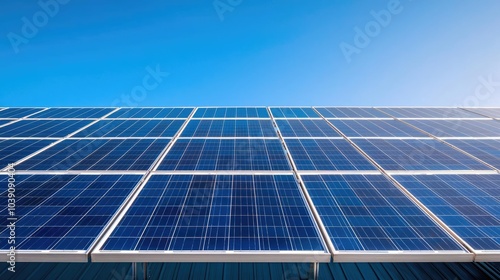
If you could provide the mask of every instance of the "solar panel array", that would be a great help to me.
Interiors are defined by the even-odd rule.
[[[332,256],[334,261],[499,261],[500,254],[500,108],[436,108],[310,107],[207,107],[203,108],[7,108],[0,110],[0,155],[2,195],[7,198],[8,164],[15,163],[15,209],[2,208],[4,225],[16,220],[16,251],[19,261],[86,261],[90,255],[92,261],[120,262],[177,261],[327,262]],[[5,225],[0,232],[0,238],[6,241],[11,233]],[[4,260],[10,245],[5,241],[0,247]]]

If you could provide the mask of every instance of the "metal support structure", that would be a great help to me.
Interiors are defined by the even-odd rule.
[[[148,271],[148,264],[149,263],[145,262],[143,264],[143,279],[146,280],[149,278]]]
[[[317,280],[319,276],[319,263],[317,262],[315,262],[310,264],[310,268],[309,275],[308,279],[312,279]]]

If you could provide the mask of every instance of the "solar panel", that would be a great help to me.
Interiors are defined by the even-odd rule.
[[[286,139],[285,141],[295,164],[299,170],[377,170],[372,164],[344,139]]]
[[[407,140],[393,139],[355,139],[354,142],[377,163],[387,170],[489,170],[487,166],[461,152],[454,149],[445,144],[433,139],[423,140],[411,139]]]
[[[182,133],[180,137],[278,137],[271,120],[191,120]]]
[[[50,254],[60,254],[58,261],[87,261],[86,252],[111,219],[114,214],[142,177],[137,175],[16,175],[16,200],[15,215],[17,219],[15,224],[16,256],[19,260],[24,256],[25,260],[43,262],[50,261]],[[0,230],[0,236],[6,241],[10,230],[4,225]],[[5,224],[8,218],[7,205],[3,203],[2,210],[2,218]],[[8,250],[11,245],[3,241],[0,246],[1,250]],[[29,251],[38,251],[40,255],[22,255]],[[7,178],[3,177],[0,181],[3,185],[7,186]],[[6,187],[2,193],[2,197],[7,197]],[[82,256],[76,258],[73,254]]]
[[[279,108],[274,107],[276,108],[271,108],[271,112],[274,117],[277,118],[320,118],[320,117],[312,108],[308,107],[277,107]]]
[[[445,141],[460,149],[482,160],[500,170],[500,140],[479,140],[473,139],[471,140],[447,140]]]
[[[0,120],[0,126],[1,126],[8,123],[12,121],[13,120]]]
[[[22,118],[35,113],[39,111],[43,110],[43,108],[7,108],[5,109],[0,111],[0,118]]]
[[[169,143],[170,139],[115,139],[79,140],[67,139],[19,164],[16,168],[18,170],[148,170],[156,159]]]
[[[421,129],[438,137],[500,137],[500,122],[495,120],[407,120],[408,123]]]
[[[31,154],[47,146],[54,141],[52,140],[0,140],[0,169],[5,168],[9,163],[14,163]]]
[[[64,137],[91,123],[91,120],[23,120],[1,127],[0,128],[0,137]]]
[[[335,127],[348,137],[427,137],[429,136],[397,120],[337,120],[333,119],[329,120]]]
[[[283,137],[341,137],[331,126],[327,121],[323,120],[317,120],[295,119],[284,119],[282,120],[276,120],[278,126]]]
[[[173,137],[184,123],[184,120],[102,120],[76,134],[74,137]]]
[[[500,175],[430,175],[408,176],[395,176],[396,179],[421,202],[435,214],[447,225],[473,248],[479,251],[489,251],[491,250],[500,251],[500,187]]]
[[[109,253],[128,254],[133,260],[144,253],[146,258],[153,253],[161,254],[163,260],[175,260],[179,258],[169,256],[178,252],[192,252],[188,260],[196,260],[207,253],[212,261],[216,261],[224,254],[233,261],[242,256],[237,254],[243,252],[277,254],[280,259],[287,259],[287,251],[301,258],[300,253],[315,251],[318,256],[325,256],[325,249],[315,223],[310,214],[293,175],[154,175],[149,180],[131,206],[102,246],[99,253]],[[97,258],[99,254],[95,252],[92,257]],[[258,257],[254,257],[255,261],[259,261]]]
[[[113,108],[50,108],[46,110],[33,115],[29,118],[100,118],[113,111]]]
[[[108,118],[186,118],[190,115],[194,108],[121,108],[121,109],[109,116]]]
[[[465,109],[482,115],[485,116],[493,118],[500,118],[500,108],[463,108]]]
[[[196,118],[268,118],[270,117],[265,107],[219,107],[215,108],[198,108],[196,112],[193,117]]]
[[[323,108],[321,107],[314,107],[323,117],[328,118],[390,118],[390,116],[374,108],[370,108],[348,107],[336,107],[338,108],[330,107]]]
[[[315,207],[337,252],[333,257],[342,259],[342,251],[361,254],[371,251],[392,255],[392,261],[402,261],[410,258],[392,252],[397,251],[404,251],[417,254],[427,250],[431,255],[436,251],[457,251],[465,254],[465,249],[434,222],[396,187],[382,175],[304,175],[302,178]]]
[[[482,116],[459,108],[378,108],[393,117],[400,118],[486,118]]]
[[[288,161],[281,143],[278,139],[181,139],[177,140],[159,166],[158,170],[292,170]]]

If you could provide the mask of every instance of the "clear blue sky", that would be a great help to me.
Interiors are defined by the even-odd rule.
[[[5,1],[0,10],[0,106],[122,106],[133,105],[138,106],[231,105],[393,105],[500,106],[500,0],[445,0],[441,1],[413,0],[350,1],[318,0],[225,0],[217,1],[217,10],[212,0],[199,1],[61,0],[64,4],[52,5],[57,0],[41,0],[42,3],[52,3],[48,13],[34,0]],[[355,40],[357,27],[365,34],[368,27],[368,41]],[[158,67],[161,74],[156,80],[149,73]],[[376,24],[372,11],[385,16]],[[233,7],[227,3],[240,4]]]

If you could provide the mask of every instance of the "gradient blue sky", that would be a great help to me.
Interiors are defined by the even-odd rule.
[[[31,39],[23,35],[23,16],[31,23],[38,14],[38,21],[43,21],[43,11],[36,0],[2,1],[0,12],[0,29],[2,36],[0,47],[0,106],[127,106],[121,97],[129,98],[130,105],[143,106],[269,105],[391,105],[500,106],[500,0],[470,0],[400,0],[399,13],[393,14],[388,25],[381,28],[348,62],[339,46],[343,42],[354,46],[355,28],[364,29],[374,18],[370,11],[387,10],[392,0],[371,1],[283,0],[245,0],[219,18],[212,0],[198,1],[123,1],[72,0],[58,7],[59,11],[42,23]],[[170,73],[158,85],[152,86],[154,80],[148,80],[148,67]],[[145,78],[150,85],[146,94],[138,95],[138,89]],[[24,36],[16,52],[11,41],[14,36]],[[493,85],[483,86],[482,80],[493,80]]]

